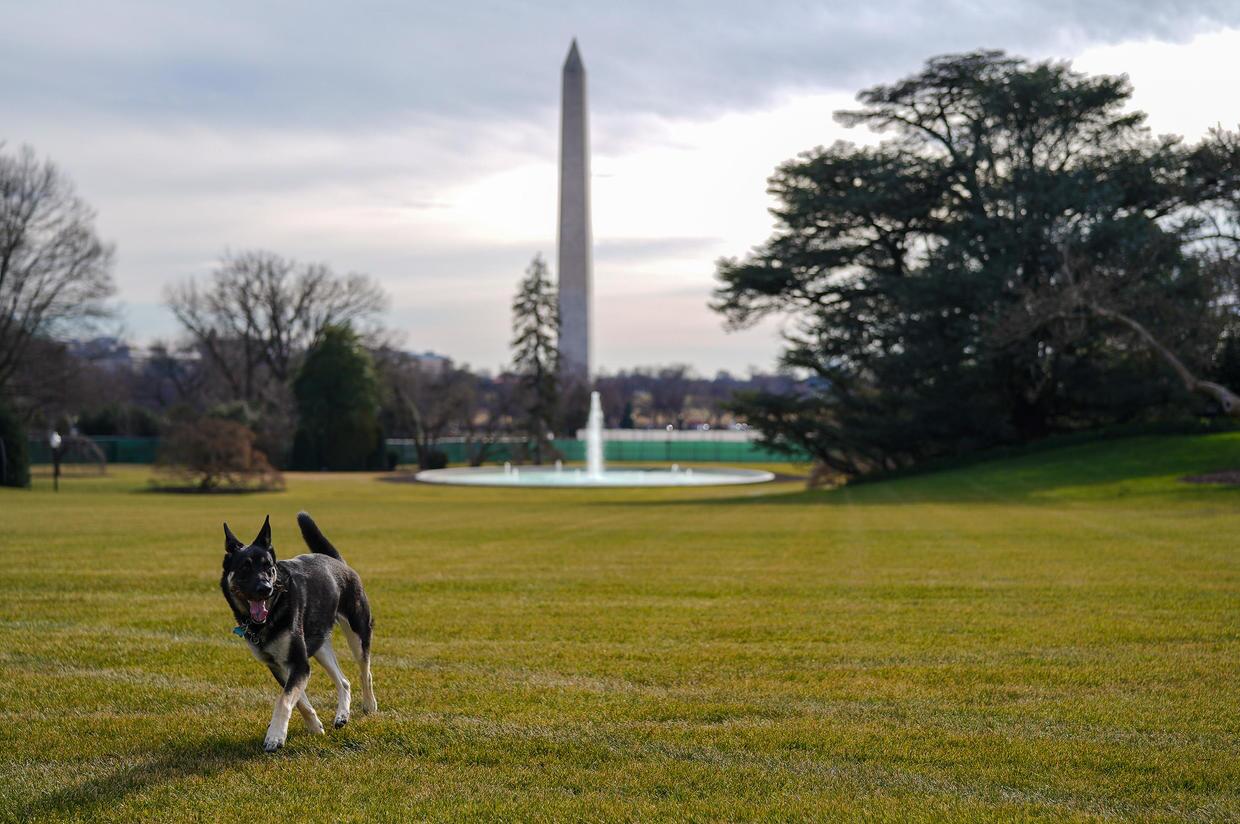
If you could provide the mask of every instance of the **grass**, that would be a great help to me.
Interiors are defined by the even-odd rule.
[[[1237,820],[1240,814],[1240,491],[1178,483],[1179,475],[1240,465],[1240,434],[1134,439],[1079,446],[953,471],[825,492],[805,492],[796,482],[737,489],[650,491],[530,491],[440,488],[378,482],[373,476],[293,475],[284,494],[204,497],[147,493],[145,469],[118,467],[106,478],[69,478],[55,496],[44,476],[33,491],[0,491],[0,818],[28,820],[793,820]],[[377,615],[374,670],[381,713],[319,738],[307,735],[295,713],[287,747],[272,757],[260,751],[276,685],[236,638],[217,586],[224,518],[245,538],[271,513],[278,553],[299,552],[293,514],[309,509],[366,581]],[[330,719],[332,686],[314,664],[310,699]]]

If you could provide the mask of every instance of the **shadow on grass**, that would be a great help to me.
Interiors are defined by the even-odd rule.
[[[254,735],[241,737],[216,737],[184,744],[162,743],[147,758],[137,754],[123,766],[109,774],[38,797],[24,818],[75,816],[91,819],[94,812],[121,803],[131,795],[185,778],[209,778],[219,773],[236,769],[248,762],[272,757],[262,752]]]
[[[284,492],[282,488],[265,489],[261,488],[212,488],[206,489],[196,486],[166,486],[153,484],[133,490],[134,494],[169,494],[174,495],[233,496]]]

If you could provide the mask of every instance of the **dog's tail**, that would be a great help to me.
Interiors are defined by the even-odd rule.
[[[339,552],[323,534],[307,512],[303,511],[296,516],[304,541],[312,553],[323,554],[344,561]]]

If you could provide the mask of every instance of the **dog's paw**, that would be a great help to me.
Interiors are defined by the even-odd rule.
[[[348,724],[349,720],[349,716],[347,715],[337,715],[334,720],[334,728],[339,729],[343,727]]]
[[[267,730],[263,746],[265,751],[269,753],[274,752],[284,746],[286,739],[287,731],[278,729],[274,724]]]
[[[317,735],[321,735],[325,733],[324,727],[320,720],[316,717],[305,719],[307,730],[310,734]]]
[[[362,706],[364,714],[371,714],[377,712],[378,709],[377,702],[373,696],[364,697]]]

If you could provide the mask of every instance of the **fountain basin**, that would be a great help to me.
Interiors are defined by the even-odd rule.
[[[520,467],[467,467],[424,470],[414,476],[420,482],[449,485],[501,487],[559,488],[687,487],[699,487],[763,483],[774,480],[774,474],[766,471],[734,468],[692,468],[680,470],[660,469],[608,469],[595,473],[573,468],[556,469],[552,467],[524,466]]]

